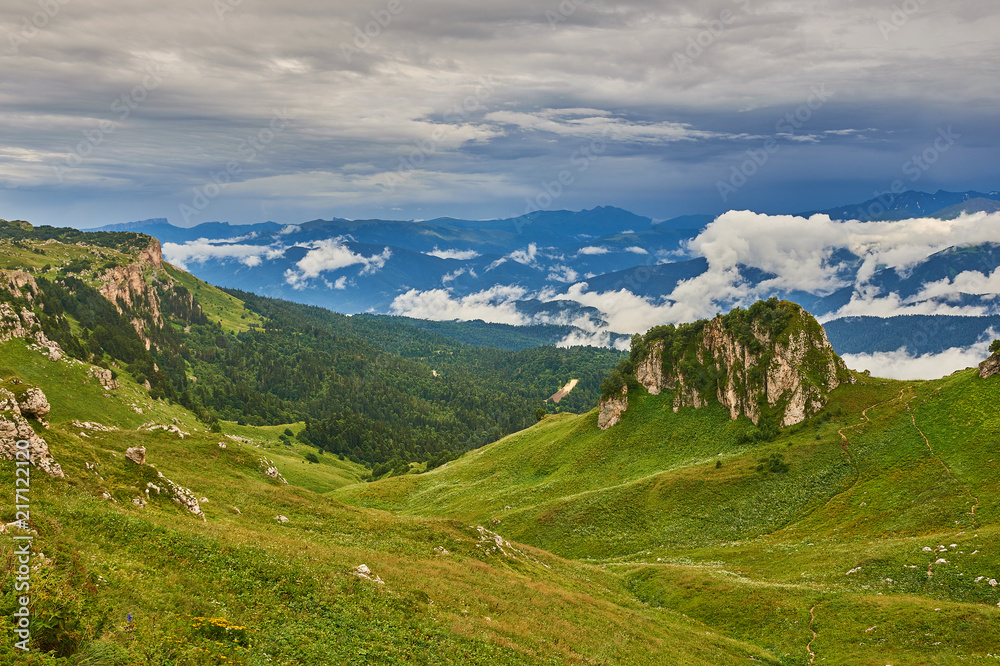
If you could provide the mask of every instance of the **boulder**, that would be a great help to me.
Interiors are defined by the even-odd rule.
[[[64,478],[60,465],[52,457],[46,441],[37,435],[32,427],[22,415],[18,401],[14,394],[7,390],[0,388],[0,459],[15,460],[24,460],[26,454],[29,462],[53,477]],[[19,446],[19,442],[26,443]]]
[[[146,451],[145,447],[131,447],[126,450],[125,455],[126,459],[138,465],[142,465],[145,464]]]
[[[39,420],[45,417],[50,412],[51,407],[45,395],[39,388],[33,387],[28,389],[22,393],[18,401],[18,405],[22,415]]]

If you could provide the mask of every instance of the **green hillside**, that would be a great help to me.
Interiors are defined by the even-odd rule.
[[[827,407],[816,417],[784,430],[773,442],[753,443],[747,419],[732,421],[721,406],[672,412],[670,392],[655,396],[630,393],[630,406],[620,424],[605,432],[596,428],[596,414],[556,416],[424,475],[397,478],[336,490],[330,495],[347,502],[422,517],[447,516],[490,525],[505,536],[618,573],[641,601],[696,618],[734,637],[753,642],[789,663],[807,663],[809,609],[815,607],[813,652],[833,663],[949,663],[997,652],[1000,590],[987,584],[1000,575],[997,516],[1000,505],[1000,458],[995,443],[1000,424],[995,408],[1000,395],[1000,378],[981,379],[971,370],[932,382],[895,382],[856,375],[857,383],[836,388]]]
[[[15,500],[14,436],[43,440],[65,477],[49,477],[38,464],[30,469],[30,515],[21,526],[13,500],[0,504],[0,663],[5,664],[480,664],[913,664],[992,663],[1000,652],[1000,449],[1000,375],[983,380],[972,370],[929,382],[895,382],[853,373],[823,395],[820,411],[788,427],[756,425],[714,400],[700,408],[677,406],[672,388],[655,395],[623,373],[629,403],[616,426],[598,429],[598,410],[549,414],[536,423],[534,409],[572,374],[595,403],[603,376],[620,360],[615,352],[475,348],[401,322],[345,317],[320,309],[217,289],[158,261],[149,238],[134,234],[98,234],[91,245],[78,231],[0,224],[0,457],[0,486]],[[31,535],[31,652],[16,648],[17,547]],[[145,447],[142,464],[125,458],[130,447]],[[729,383],[704,363],[717,391]],[[638,370],[634,353],[617,372]]]
[[[751,656],[776,664],[760,647],[719,634],[698,621],[641,603],[618,574],[494,537],[476,526],[453,520],[411,518],[346,506],[327,497],[322,492],[357,481],[365,468],[323,454],[316,465],[306,462],[307,447],[283,445],[277,428],[225,426],[222,433],[207,432],[186,409],[149,398],[126,374],[110,396],[81,364],[50,360],[18,339],[0,344],[0,387],[17,386],[15,379],[41,387],[51,399],[48,430],[35,423],[67,477],[53,480],[32,470],[30,528],[35,532],[31,595],[33,651],[26,656],[14,647],[14,569],[8,564],[0,581],[0,663],[86,664],[573,663],[643,663],[649,656],[695,664],[739,663]],[[132,503],[150,483],[164,487],[159,473],[202,498],[203,522],[164,495],[152,491],[144,508]],[[0,552],[9,564],[20,529],[9,525],[0,536]],[[147,464],[140,466],[124,459],[126,447],[145,446]],[[185,434],[140,429],[142,419],[178,426]],[[0,487],[14,488],[13,462],[0,463]],[[361,579],[351,573],[363,563],[384,583]],[[76,425],[73,420],[122,428],[106,432]],[[265,466],[274,464],[289,484],[265,476]],[[0,511],[4,524],[15,520],[14,508],[6,503]]]

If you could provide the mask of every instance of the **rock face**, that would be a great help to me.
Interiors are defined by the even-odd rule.
[[[31,463],[51,476],[62,478],[64,475],[59,464],[54,460],[44,439],[38,436],[22,414],[17,397],[9,390],[0,388],[0,458],[11,460],[24,460],[23,454],[18,458],[18,451],[25,451],[17,446],[18,441],[26,441]],[[41,390],[33,389],[40,394]],[[44,401],[44,393],[40,396]]]
[[[0,343],[16,338],[32,340],[38,344],[35,348],[48,354],[50,360],[56,361],[63,357],[63,352],[59,344],[48,339],[44,333],[34,313],[24,307],[19,312],[8,303],[0,303]]]
[[[734,419],[742,415],[758,423],[764,412],[777,413],[777,423],[783,426],[795,424],[816,413],[826,404],[829,393],[841,383],[851,381],[850,373],[830,345],[824,330],[815,319],[796,304],[774,299],[753,305],[749,310],[737,309],[727,315],[675,328],[671,326],[654,329],[633,348],[635,378],[651,395],[673,389],[673,411],[686,407],[700,408],[716,400],[727,408]],[[607,423],[616,423],[620,417],[609,403]]]
[[[620,396],[613,396],[602,399],[599,404],[598,427],[603,430],[607,430],[617,424],[628,407],[627,391],[627,387],[623,387]]]
[[[636,369],[636,380],[645,387],[650,394],[658,395],[663,388],[673,388],[663,374],[662,354],[664,345],[662,341],[656,341],[650,346],[649,354],[638,363]]]
[[[1000,353],[995,353],[981,363],[979,365],[979,376],[984,379],[995,375],[1000,374]]]

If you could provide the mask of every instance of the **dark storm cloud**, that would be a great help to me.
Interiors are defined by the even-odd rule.
[[[163,215],[179,223],[213,219],[298,221],[319,215],[429,217],[441,214],[476,216],[515,214],[560,172],[569,168],[575,177],[553,206],[571,208],[613,203],[657,217],[740,204],[772,210],[801,199],[803,208],[868,197],[874,187],[888,186],[910,154],[927,144],[939,127],[953,126],[962,138],[912,186],[923,190],[939,186],[994,188],[997,137],[993,119],[1000,97],[999,9],[989,1],[910,0],[906,2],[721,0],[676,2],[519,1],[481,4],[414,0],[351,2],[222,0],[173,2],[52,0],[46,4],[17,0],[0,6],[0,182],[2,217],[92,224]],[[716,184],[770,136],[782,147],[726,202]],[[200,208],[189,206],[228,167],[224,186]],[[780,121],[812,101],[809,115],[790,132]]]

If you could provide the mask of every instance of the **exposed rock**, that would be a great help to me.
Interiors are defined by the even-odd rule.
[[[351,572],[355,576],[364,580],[370,580],[378,584],[384,584],[384,581],[377,575],[373,573],[367,565],[361,564]]]
[[[120,387],[120,383],[114,378],[111,370],[102,368],[93,365],[88,371],[90,375],[98,379],[102,387],[107,390],[115,390]]]
[[[284,484],[287,484],[287,482],[276,467],[273,460],[269,460],[265,458],[260,458],[259,463],[264,470],[264,473],[267,477],[276,479],[280,481]]]
[[[169,479],[163,476],[162,472],[158,472],[158,475],[171,491],[173,500],[187,509],[188,511],[206,521],[206,517],[201,509],[197,498],[192,491],[175,483]]]
[[[999,352],[992,355],[984,361],[979,364],[979,376],[982,378],[988,378],[995,375],[1000,374],[1000,352]]]
[[[124,306],[135,308],[141,305],[147,309],[152,320],[157,326],[162,326],[163,322],[159,298],[155,290],[146,283],[145,270],[148,264],[139,262],[122,266],[114,266],[108,269],[97,278],[101,282],[97,290],[122,313]],[[142,326],[133,321],[133,325],[141,337],[143,334]],[[135,320],[142,324],[142,320]]]
[[[602,399],[599,404],[598,423],[598,427],[603,430],[608,429],[620,422],[622,414],[626,411],[628,406],[627,391],[627,386],[623,386],[620,396],[613,396]]]
[[[159,430],[162,430],[176,434],[182,439],[191,434],[182,430],[173,424],[165,425],[159,425],[152,423],[147,423],[142,425],[139,429],[145,430],[151,432]]]
[[[138,465],[143,465],[145,462],[146,451],[145,447],[131,447],[126,450],[125,455],[126,459]]]
[[[61,478],[65,477],[60,466],[53,458],[46,441],[35,433],[32,427],[22,415],[17,399],[10,391],[0,388],[0,459],[25,461],[24,451],[27,451],[28,461],[51,476]],[[25,448],[18,447],[18,442],[28,442]]]
[[[654,336],[646,349],[639,348],[635,369],[635,379],[654,395],[668,389],[674,391],[673,411],[685,407],[700,408],[716,400],[728,409],[732,419],[744,415],[757,424],[764,408],[777,408],[781,426],[795,424],[816,413],[825,405],[830,391],[851,378],[846,366],[833,350],[821,325],[797,304],[774,300],[756,305],[747,311],[737,309],[728,315],[679,327],[659,327],[646,336]],[[606,405],[602,402],[603,423],[618,422],[620,406]],[[665,358],[668,343],[663,338],[673,340],[672,355],[678,343],[685,349],[678,358]]]
[[[442,546],[438,546],[433,549],[437,554],[442,555],[450,555],[450,553],[447,549]]]
[[[19,397],[18,404],[22,415],[39,420],[45,417],[50,412],[51,407],[44,394],[39,388],[33,387],[23,392]]]
[[[16,338],[35,341],[32,347],[47,354],[50,360],[55,361],[61,359],[64,354],[57,342],[49,340],[45,335],[35,315],[28,308],[22,308],[19,313],[8,303],[0,303],[0,343]]]
[[[274,519],[280,523],[285,523],[289,522],[289,520],[286,516],[282,515],[278,514],[280,515],[276,515]]]
[[[102,432],[109,432],[116,431],[119,429],[114,426],[108,426],[95,422],[83,421],[83,422],[75,420],[70,423],[76,428]]]
[[[663,388],[673,388],[672,384],[664,377],[662,359],[663,341],[656,341],[650,346],[649,354],[636,365],[636,380],[645,387],[650,394],[658,395]]]
[[[23,297],[30,301],[32,301],[38,292],[37,284],[33,276],[21,270],[0,271],[0,288],[4,288],[16,297]]]
[[[147,504],[146,500],[139,495],[131,500],[134,505],[140,508],[144,508]]]

